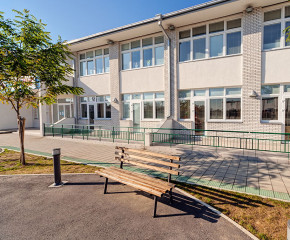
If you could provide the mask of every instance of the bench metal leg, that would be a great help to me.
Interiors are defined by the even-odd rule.
[[[174,203],[173,202],[172,189],[170,189],[169,194],[170,204]]]
[[[107,192],[107,187],[108,183],[108,179],[107,177],[105,181],[104,194],[108,193]]]
[[[153,218],[157,217],[156,216],[157,206],[157,201],[158,197],[156,196],[154,196],[154,213]]]

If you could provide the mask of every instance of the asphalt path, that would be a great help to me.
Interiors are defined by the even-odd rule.
[[[53,182],[53,176],[49,175],[13,176],[0,176],[0,239],[15,239],[19,240],[24,239],[95,239],[99,240],[106,239],[179,239],[215,239],[245,240],[250,238],[234,225],[194,200],[176,191],[173,194],[174,202],[171,206],[166,197],[158,203],[157,218],[152,218],[153,210],[153,201],[151,196],[127,186],[109,181],[108,194],[103,195],[104,179],[92,174],[79,174],[77,175],[63,175],[61,179],[69,181],[64,187],[54,188],[47,187]]]

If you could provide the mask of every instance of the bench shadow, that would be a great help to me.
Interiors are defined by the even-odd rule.
[[[162,198],[158,198],[157,210],[157,214],[156,218],[174,217],[181,216],[191,215],[195,217],[196,218],[200,218],[204,220],[208,221],[212,223],[216,223],[220,217],[220,215],[212,211],[208,208],[201,204],[197,202],[193,199],[178,193],[174,192],[173,193],[173,202],[171,205],[168,194],[165,194]],[[162,215],[158,214],[158,208],[160,204],[164,204],[172,208],[174,208],[182,212],[179,213],[169,214],[164,214]],[[137,190],[133,190],[131,191],[126,191],[122,192],[114,191],[112,192],[108,191],[107,194],[112,194],[133,193],[152,199],[152,211],[153,209],[154,200],[153,202],[153,196],[145,192]],[[111,182],[107,185],[115,185]]]

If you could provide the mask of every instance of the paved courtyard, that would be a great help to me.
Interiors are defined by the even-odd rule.
[[[167,146],[151,146],[149,150],[182,156],[180,176],[174,176],[174,179],[183,182],[242,192],[273,198],[290,201],[290,167],[288,155],[275,153],[247,151],[228,149],[217,149],[209,147],[202,147],[198,146],[192,147],[179,145],[171,147]],[[26,140],[25,147],[27,152],[43,155],[51,156],[52,148],[61,147],[63,159],[102,166],[109,166],[113,164],[118,164],[114,159],[114,145],[121,145],[138,148],[143,148],[139,143],[135,145],[131,144],[93,141],[89,140],[63,138],[42,137],[36,134],[26,135]],[[18,150],[19,145],[17,132],[10,134],[0,134],[0,147],[4,147]],[[130,170],[142,172],[161,177],[167,177],[163,174],[158,172],[129,167]]]
[[[173,193],[174,201],[173,205],[168,205],[168,198],[158,203],[157,211],[158,217],[153,220],[153,197],[121,184],[109,182],[107,195],[103,194],[103,179],[94,174],[79,174],[77,175],[63,175],[63,180],[68,180],[67,184],[60,188],[51,188],[47,187],[53,182],[53,176],[14,176],[0,176],[0,239],[10,240],[35,239],[122,239],[181,239],[236,240],[247,240],[252,239],[234,225],[202,205],[177,191]]]

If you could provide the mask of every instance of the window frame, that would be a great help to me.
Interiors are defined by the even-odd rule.
[[[290,17],[285,18],[285,11],[287,7],[290,7],[289,3],[288,5],[284,5],[283,7],[273,7],[264,9],[263,14],[262,34],[262,51],[266,52],[269,51],[286,48],[290,48],[290,44],[288,47],[286,44],[286,34],[282,32],[286,27],[286,23],[289,22],[290,22]],[[265,26],[269,26],[274,24],[278,24],[279,22],[281,25],[280,45],[279,47],[278,47],[267,49],[264,48],[264,39],[265,33],[264,28]],[[277,10],[281,9],[281,18],[265,22],[265,13]]]
[[[278,85],[279,87],[279,93],[271,94],[262,94],[262,90],[261,92],[261,96],[260,107],[261,108],[260,115],[260,122],[263,123],[281,123],[281,103],[280,105],[281,100],[281,96],[283,96],[285,95],[284,90],[284,86],[288,84],[265,84],[261,85],[261,90],[262,88],[262,86],[273,86]],[[263,98],[274,98],[272,97],[277,97],[278,101],[277,107],[278,107],[277,111],[278,117],[276,120],[263,120],[262,115],[263,108],[262,110],[263,104]]]
[[[165,51],[165,40],[166,40],[164,35],[156,34],[157,35],[148,36],[140,38],[137,38],[133,40],[127,41],[122,42],[120,45],[120,71],[124,71],[140,69],[154,67],[158,66],[162,66],[164,65]],[[144,66],[144,56],[143,51],[148,49],[152,49],[152,62],[151,66]],[[163,63],[161,64],[154,64],[156,63],[155,54],[155,49],[158,47],[163,47],[163,53],[164,51],[163,58]],[[136,52],[137,51],[141,52],[140,53],[140,67],[134,68],[132,66],[133,62],[132,61],[132,52]],[[129,68],[127,69],[123,69],[123,54],[127,54],[125,53],[130,53]],[[146,39],[148,38],[152,38],[152,45],[146,46],[142,46],[142,40]],[[134,41],[140,41],[140,46],[137,48],[131,48],[132,44],[132,42],[136,42]],[[163,37],[163,43],[155,43],[155,39],[158,37]],[[122,50],[122,45],[124,45],[125,44],[129,44],[129,49],[127,50]]]
[[[109,51],[106,55],[105,53],[105,49],[109,49],[109,47],[105,47],[103,48],[98,48],[80,52],[78,55],[79,65],[79,77],[83,77],[90,76],[98,75],[110,73],[110,62]],[[101,73],[97,73],[97,69],[96,64],[97,59],[102,59],[102,71]],[[89,61],[93,61],[93,66],[94,66],[93,70],[93,74],[88,74],[88,63]],[[81,71],[80,71],[82,62],[83,63],[85,63],[85,75],[81,75]],[[109,57],[109,62],[108,71],[106,71],[105,64],[105,58],[106,58]],[[93,58],[87,58],[87,53],[89,52],[93,52]],[[95,52],[98,50],[100,50],[102,51],[102,55],[96,56]],[[80,55],[83,55],[81,54],[85,54],[85,59],[80,59]]]
[[[224,57],[243,55],[243,26],[242,15],[237,15],[229,18],[227,18],[223,20],[217,20],[211,21],[207,23],[202,23],[194,25],[191,26],[190,29],[186,28],[183,28],[178,31],[178,35],[179,37],[179,33],[185,31],[189,30],[190,32],[190,36],[188,38],[180,39],[178,37],[178,59],[179,63],[181,63],[193,61],[200,61],[208,59],[212,59]],[[227,54],[227,34],[231,33],[235,33],[236,32],[241,32],[241,51],[240,53],[232,54]],[[223,35],[223,52],[221,56],[217,56],[211,57],[210,54],[210,38],[213,36],[217,36],[219,35]],[[205,58],[195,59],[194,60],[193,43],[194,40],[203,39],[201,38],[205,38],[206,42],[205,47]],[[185,42],[186,42],[189,41],[190,43],[190,59],[185,61],[180,61],[180,43]],[[224,30],[222,31],[217,32],[209,33],[209,25],[215,23],[220,22],[223,21],[224,23]],[[205,24],[206,26],[206,34],[198,36],[192,36],[193,28],[204,26]],[[235,20],[237,19],[241,19],[241,27],[231,29],[227,30],[227,22],[230,21]]]
[[[107,100],[107,98],[111,99],[110,96],[111,95],[98,95],[96,96],[81,96],[80,98],[81,100],[82,97],[87,99],[86,100],[85,102],[82,102],[80,99],[80,119],[89,119],[89,105],[94,105],[95,112],[94,113],[94,120],[111,120],[112,118],[113,117],[107,118],[106,109],[106,105],[109,104],[111,105],[111,100]],[[104,118],[99,118],[98,115],[98,104],[103,104]],[[82,114],[82,107],[81,105],[86,105],[87,109],[87,117],[83,117]],[[102,101],[98,101],[98,97],[103,97],[103,99]],[[90,101],[90,98],[95,98],[94,100]],[[112,112],[112,107],[111,110]],[[111,115],[112,117],[112,114]]]
[[[133,103],[140,103],[140,108],[141,114],[140,112],[141,120],[142,121],[161,121],[165,119],[165,110],[166,106],[165,103],[165,99],[164,92],[145,92],[143,93],[138,93],[122,94],[122,120],[133,120]],[[153,118],[144,118],[144,103],[147,102],[153,102]],[[164,118],[157,118],[156,115],[156,102],[164,102]],[[128,103],[130,107],[129,109],[130,113],[130,114],[129,118],[124,118],[124,108],[124,103]],[[143,95],[147,93],[151,93],[153,94],[153,98],[151,99],[145,99]],[[134,95],[135,94],[140,94],[142,98],[138,99],[133,99],[132,95]],[[163,98],[156,98],[156,94],[159,93],[163,93]],[[129,100],[123,100],[123,95],[130,95],[130,96]]]

